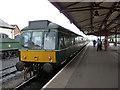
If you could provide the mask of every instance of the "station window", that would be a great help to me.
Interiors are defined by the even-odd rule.
[[[45,32],[44,37],[44,49],[55,49],[55,45],[56,33],[54,32]]]
[[[7,34],[2,34],[4,33],[0,34],[0,38],[9,38]]]
[[[32,37],[32,49],[41,49],[42,47],[42,32],[33,32]]]

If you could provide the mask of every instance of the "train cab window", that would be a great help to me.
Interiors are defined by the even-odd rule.
[[[55,49],[55,45],[56,33],[54,32],[45,32],[44,37],[44,49]]]
[[[29,47],[30,37],[31,33],[30,32],[26,32],[22,34],[22,39],[21,37],[22,41],[21,39],[22,43],[21,41],[22,47],[27,48]]]
[[[32,49],[41,49],[42,47],[42,32],[33,32],[32,37]]]

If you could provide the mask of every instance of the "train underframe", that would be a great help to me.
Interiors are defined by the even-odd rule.
[[[19,52],[18,49],[13,49],[15,50],[6,50],[0,51],[0,59],[6,59],[15,58],[19,56]]]
[[[21,61],[17,63],[16,66],[17,70],[20,71],[24,70],[24,74],[25,76],[23,77],[26,77],[26,73],[30,73],[30,78],[31,76],[31,71],[33,74],[34,75],[40,76],[41,74],[41,72],[50,73],[52,72],[54,68],[58,67],[59,64],[53,63],[36,63],[30,62],[32,63],[28,62],[30,63],[25,62],[21,62]]]

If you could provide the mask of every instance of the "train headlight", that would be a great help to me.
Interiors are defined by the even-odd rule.
[[[26,56],[23,56],[24,59],[26,59]]]
[[[36,57],[33,58],[36,60],[38,60],[38,58]]]
[[[8,46],[9,47],[11,47],[10,43]]]

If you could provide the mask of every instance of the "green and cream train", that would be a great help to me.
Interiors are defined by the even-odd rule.
[[[45,20],[41,20],[37,21],[31,21],[29,22],[29,26],[26,27],[21,30],[21,39],[20,44],[21,42],[20,53],[20,62],[16,64],[16,66],[18,70],[22,70],[23,68],[23,66],[37,68],[41,68],[45,71],[50,72],[54,67],[58,66],[63,63],[66,59],[73,55],[74,53],[78,51],[84,46],[88,43],[85,38],[70,31],[52,22]]]

